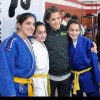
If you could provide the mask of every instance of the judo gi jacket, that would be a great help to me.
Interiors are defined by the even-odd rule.
[[[10,37],[4,40],[5,41],[1,44],[0,49],[0,95],[3,96],[27,96],[27,92],[28,92],[27,88],[27,84],[24,84],[26,85],[16,83],[13,81],[14,77],[26,78],[30,78],[34,73],[35,67],[35,62],[34,53],[32,54],[29,49],[28,47],[21,37],[16,34],[18,33],[12,33],[14,34]]]
[[[79,80],[80,90],[86,92],[92,92],[98,89],[98,84],[96,83],[100,83],[100,73],[98,65],[98,58],[96,53],[91,52],[91,50],[90,50],[93,45],[92,46],[92,41],[89,39],[83,36],[79,35],[78,38],[76,48],[74,46],[71,40],[70,40],[68,49],[69,53],[70,61],[71,69],[75,71],[81,71],[86,69],[90,67],[92,67],[92,69],[79,75]],[[74,78],[74,76],[73,75],[74,75],[73,73],[72,75],[72,82]],[[73,88],[73,84],[71,84],[72,89]]]

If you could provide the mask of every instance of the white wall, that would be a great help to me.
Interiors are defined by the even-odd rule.
[[[31,0],[31,4],[29,9],[28,10],[24,10],[21,6],[20,4],[21,0],[19,0],[18,1],[18,5],[16,9],[15,10],[15,15],[13,17],[9,17],[8,13],[10,4],[11,2],[11,0],[0,0],[1,6],[0,4],[1,13],[0,11],[0,16],[1,26],[0,24],[1,31],[0,29],[1,35],[0,33],[1,38],[0,38],[2,41],[7,37],[11,35],[16,29],[16,24],[15,26],[16,22],[16,17],[17,15],[22,13],[25,12],[29,12],[33,13],[37,16],[37,20],[42,21],[43,21],[43,17],[45,9],[45,0]],[[24,2],[26,2],[26,0],[22,0]]]

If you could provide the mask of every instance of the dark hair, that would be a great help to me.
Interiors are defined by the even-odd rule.
[[[66,29],[68,30],[71,24],[78,24],[81,31],[81,25],[79,21],[74,19],[70,19],[68,22]]]
[[[33,35],[35,33],[38,27],[39,26],[43,25],[45,28],[45,24],[39,21],[38,20],[35,24],[35,29]]]
[[[64,17],[65,19],[66,17],[69,18],[71,17],[71,14],[70,13],[66,13]]]
[[[38,17],[34,14],[32,14],[35,20],[36,23],[37,18]]]
[[[17,21],[17,23],[18,23],[22,24],[27,18],[32,17],[35,19],[33,14],[29,13],[23,13],[21,14],[16,17]]]
[[[46,10],[44,16],[44,22],[47,26],[49,24],[45,21],[48,20],[49,20],[51,14],[56,12],[60,12],[59,11],[55,6],[52,6],[47,9]]]
[[[78,20],[78,16],[74,15],[73,14],[71,18],[77,20]]]

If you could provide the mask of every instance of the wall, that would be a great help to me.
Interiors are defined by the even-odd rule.
[[[74,14],[78,16],[80,21],[84,27],[86,24],[88,28],[92,29],[92,18],[88,18],[88,17],[83,18],[82,16],[86,16],[87,13],[97,13],[97,11],[100,7],[100,4],[84,4],[84,2],[80,2],[76,0],[59,0],[59,3],[58,1],[57,3],[58,0],[46,0],[45,7],[46,8],[50,7],[50,6],[54,5],[58,8],[60,9],[64,9],[64,10],[72,15],[74,15]]]
[[[22,13],[26,12],[30,12],[36,15],[37,19],[37,20],[42,21],[43,21],[43,19],[45,8],[45,0],[35,0],[35,3],[34,0],[14,0],[16,1],[12,0],[6,0],[6,3],[4,0],[0,0],[0,11],[1,9],[0,14],[0,23],[1,21],[0,30],[0,34],[1,32],[0,36],[0,40],[2,40],[2,41],[9,36],[12,35],[13,32],[16,31],[16,16]],[[27,6],[29,6],[28,8],[27,10]]]

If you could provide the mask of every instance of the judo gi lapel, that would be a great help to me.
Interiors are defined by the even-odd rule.
[[[30,50],[32,54],[33,49],[31,44],[29,40],[27,38],[26,41],[30,49]]]
[[[14,33],[15,37],[17,37],[21,45],[24,45],[26,50],[30,53],[31,57],[32,55],[32,54],[28,47],[24,41],[21,37],[16,34],[18,33]],[[28,39],[27,41],[29,42]],[[29,43],[28,44],[30,47]],[[32,49],[32,48],[31,47],[31,49]]]
[[[75,48],[71,40],[70,39],[69,46],[69,50],[68,48],[69,52],[70,64],[74,65],[73,64],[73,58],[75,57],[73,57],[75,53]]]
[[[31,68],[29,72],[25,77],[33,76],[30,74],[33,74],[34,69],[35,71],[36,62],[35,61],[33,49],[31,47],[32,50],[32,52],[30,51],[27,45],[20,36],[19,37],[16,33],[13,35],[17,35],[15,36],[17,37],[20,44],[20,45],[24,45],[22,46],[24,47],[26,51],[28,56],[30,56],[31,61],[32,59],[32,64]],[[28,42],[30,43],[29,40]],[[31,44],[29,45],[31,46]]]
[[[70,62],[71,66],[75,67],[77,66],[77,62],[78,64],[81,58],[82,51],[82,47],[83,41],[82,43],[83,40],[81,35],[79,35],[78,38],[76,46],[76,49],[74,46],[72,42],[73,41],[70,41],[69,46],[69,54]],[[74,65],[75,66],[73,66],[73,65]]]
[[[73,62],[76,67],[78,65],[76,64],[80,61],[82,52],[82,44],[83,44],[82,40],[82,36],[80,35],[79,34],[76,46],[75,52],[73,56],[75,56],[73,58]]]

